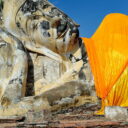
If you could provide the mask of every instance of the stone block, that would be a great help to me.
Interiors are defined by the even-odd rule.
[[[127,108],[125,108],[118,106],[109,106],[105,107],[105,117],[108,119],[116,121],[123,120],[127,120],[128,119],[128,115]]]

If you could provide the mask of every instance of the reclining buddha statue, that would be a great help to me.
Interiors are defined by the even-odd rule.
[[[81,61],[82,55],[78,56],[78,50],[81,44],[79,37],[79,32],[78,27],[80,26],[64,13],[57,8],[46,0],[4,0],[2,14],[2,20],[3,22],[0,28],[0,116],[22,115],[26,113],[30,110],[38,111],[44,109],[50,108],[49,102],[45,93],[47,91],[63,85],[63,83],[70,82],[71,80],[78,79],[76,74],[80,71],[82,64],[83,66],[83,61]]]

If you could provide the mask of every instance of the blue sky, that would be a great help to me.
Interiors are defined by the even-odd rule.
[[[69,16],[75,21],[79,24],[80,24],[80,29],[79,27],[80,32],[80,36],[85,37],[91,37],[91,36],[95,31],[103,19],[105,15],[109,14],[110,13],[120,13],[127,14],[128,16],[128,0],[48,0],[52,3],[59,8]]]

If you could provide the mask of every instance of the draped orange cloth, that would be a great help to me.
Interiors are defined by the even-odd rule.
[[[116,13],[114,14],[110,14],[106,16],[97,30],[91,38],[82,38],[88,53],[90,65],[94,76],[96,92],[98,96],[102,99],[102,105],[101,110],[96,114],[104,114],[104,107],[107,106],[117,106],[128,107],[128,16],[123,14]]]

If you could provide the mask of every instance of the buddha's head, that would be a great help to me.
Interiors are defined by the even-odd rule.
[[[43,46],[48,48],[51,50],[60,54],[67,53],[67,52],[72,50],[75,45],[76,44],[77,44],[79,36],[78,25],[70,18],[68,16],[46,0],[23,0],[22,1],[23,2],[15,3],[19,6],[14,6],[14,8],[17,8],[17,11],[15,11],[15,17],[11,17],[14,18],[15,18],[15,23],[18,29],[24,34],[29,36],[30,40],[36,43],[37,47]],[[20,1],[22,0],[18,0],[11,0],[14,1],[13,4],[17,1]],[[19,5],[20,3],[22,3],[20,6]],[[13,12],[13,8],[12,9]]]

